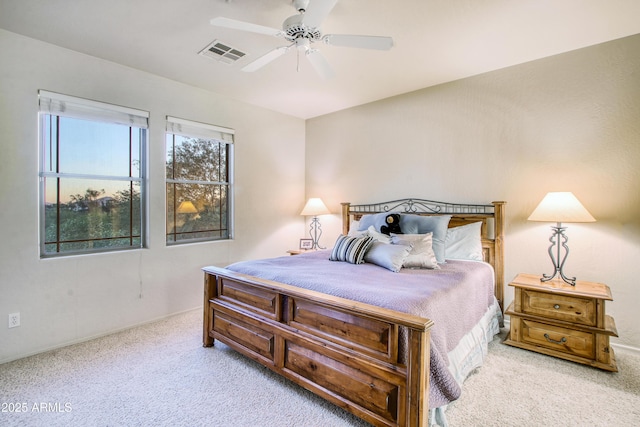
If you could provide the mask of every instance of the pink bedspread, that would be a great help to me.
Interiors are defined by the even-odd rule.
[[[329,251],[318,251],[299,255],[235,263],[226,268],[230,270],[308,289],[428,318],[434,322],[431,332],[431,350],[430,361],[431,379],[429,402],[431,409],[455,401],[460,396],[461,388],[448,370],[449,361],[447,354],[455,347],[463,336],[477,323],[494,301],[494,277],[492,267],[487,263],[468,261],[449,261],[438,270],[421,270],[402,269],[398,274],[372,264],[355,265],[344,262],[329,261]]]

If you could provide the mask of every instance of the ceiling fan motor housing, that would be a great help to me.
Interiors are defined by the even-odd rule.
[[[288,40],[292,42],[300,38],[308,39],[311,41],[316,41],[321,39],[322,35],[319,29],[315,28],[308,28],[302,21],[305,15],[301,14],[292,16],[286,19],[283,24],[284,37]]]

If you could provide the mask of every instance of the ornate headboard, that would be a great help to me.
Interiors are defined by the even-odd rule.
[[[495,294],[502,308],[504,296],[504,250],[503,246],[504,230],[504,213],[506,201],[496,201],[488,205],[449,203],[414,198],[367,204],[360,204],[342,203],[342,234],[348,234],[352,220],[359,220],[363,215],[390,212],[420,215],[452,215],[449,228],[482,221],[481,233],[484,260],[493,266],[495,273]]]

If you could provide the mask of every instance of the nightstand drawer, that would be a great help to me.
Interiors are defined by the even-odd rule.
[[[594,334],[555,326],[548,325],[528,320],[521,319],[521,342],[527,343],[570,354],[594,360],[595,356]]]
[[[594,299],[557,295],[524,289],[522,291],[522,312],[528,314],[546,318],[590,326],[596,326],[596,304]]]

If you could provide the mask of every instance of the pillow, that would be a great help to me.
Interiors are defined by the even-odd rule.
[[[370,214],[364,215],[360,218],[358,230],[367,230],[371,226],[373,226],[375,230],[380,230],[381,226],[386,225],[386,217],[389,213],[384,212],[382,213],[374,214]]]
[[[349,229],[348,236],[355,237],[360,237],[367,236],[369,231],[365,230]]]
[[[395,245],[409,245],[413,247],[403,264],[403,267],[408,268],[416,268],[439,269],[436,257],[432,248],[432,233],[427,233],[425,234],[402,234],[400,235],[392,234],[392,243]]]
[[[378,241],[379,242],[388,244],[391,243],[391,237],[376,230],[372,224],[367,230],[368,235],[372,237],[373,237],[374,241]]]
[[[373,226],[371,226],[365,230],[350,230],[347,236],[356,237],[361,237],[369,235],[375,240],[373,241],[379,241],[383,243],[391,243],[391,238],[388,236],[375,230]]]
[[[482,222],[475,222],[464,226],[454,227],[449,229],[445,240],[445,257],[448,259],[461,259],[483,261],[483,255],[481,239],[481,232]]]
[[[445,263],[445,241],[449,222],[452,216],[450,215],[441,215],[425,216],[410,214],[401,214],[400,225],[403,233],[410,234],[420,234],[433,233],[432,239],[432,247],[438,263]]]
[[[359,237],[340,235],[337,239],[329,259],[332,261],[343,261],[355,264],[360,264],[364,262],[364,256],[374,239],[368,235]]]
[[[373,242],[366,254],[364,258],[365,262],[371,263],[385,268],[394,272],[398,272],[402,267],[405,260],[409,255],[412,248],[410,245],[397,245],[379,242]]]

